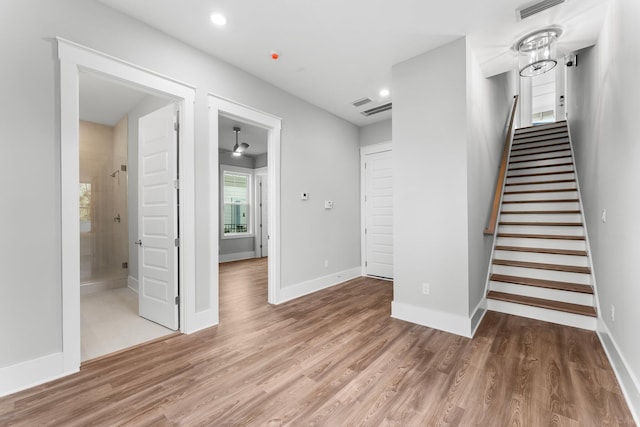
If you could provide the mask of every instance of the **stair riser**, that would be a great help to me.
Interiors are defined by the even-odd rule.
[[[507,185],[505,188],[506,192],[521,191],[541,190],[562,189],[569,191],[576,190],[576,183],[572,182],[550,183],[541,182],[531,184],[531,183],[516,185]]]
[[[507,174],[507,178],[513,178],[518,177],[523,175],[534,174],[548,173],[569,172],[573,172],[573,165],[564,165],[562,166],[552,166],[541,168],[532,168],[516,170],[509,170]],[[543,175],[548,177],[550,175]]]
[[[509,283],[490,281],[490,290],[538,298],[582,305],[593,306],[594,304],[594,299],[592,294],[588,294],[551,289]]]
[[[521,305],[508,302],[487,299],[487,309],[490,310],[529,318],[569,326],[594,331],[596,328],[596,318],[540,308]]]
[[[500,221],[506,221],[510,222],[514,221],[527,222],[581,222],[582,218],[580,214],[517,214],[502,212],[500,216]]]
[[[562,138],[553,140],[532,141],[520,144],[516,144],[512,145],[511,152],[512,154],[516,154],[525,153],[529,150],[535,150],[542,151],[557,148],[563,149],[566,145],[570,143],[569,138]]]
[[[577,190],[571,191],[552,192],[546,193],[536,193],[514,194],[503,194],[503,201],[530,201],[532,202],[548,200],[559,200],[578,199]]]
[[[574,250],[586,250],[586,242],[583,240],[579,241],[561,240],[543,239],[521,238],[512,238],[498,237],[496,245],[514,246],[557,249]]]
[[[591,285],[591,276],[588,274],[576,273],[561,271],[547,270],[517,267],[497,265],[492,265],[492,273],[496,274],[507,275],[530,278],[566,282],[588,285]]]
[[[555,150],[556,149],[560,149],[564,150],[565,149],[570,150],[570,145],[567,139],[567,143],[562,143],[554,144],[551,146],[545,147],[544,144],[538,147],[529,148],[519,147],[522,149],[513,149],[511,152],[512,156],[519,155],[524,155],[533,154],[545,151]]]
[[[559,180],[566,180],[575,179],[575,173],[564,173],[562,174],[556,174],[539,176],[521,177],[515,177],[507,178],[506,182],[507,184],[526,183],[532,183],[548,181]]]
[[[567,149],[568,150],[556,151],[549,153],[543,153],[539,154],[533,153],[525,156],[521,155],[525,153],[517,152],[513,153],[514,157],[510,158],[510,163],[514,162],[535,161],[543,160],[546,158],[552,157],[567,156],[571,156],[571,150]],[[546,151],[548,150],[542,149],[539,151]]]
[[[539,226],[517,225],[499,225],[498,230],[499,233],[535,234],[571,236],[584,236],[584,228],[579,226],[574,227],[556,226]]]
[[[510,251],[495,250],[494,259],[518,261],[524,261],[540,263],[565,265],[585,267],[589,265],[587,256],[562,255],[558,254],[550,254],[530,252]]]
[[[507,212],[514,211],[545,211],[568,210],[579,210],[580,208],[578,202],[563,202],[541,203],[536,201],[529,203],[507,203],[502,205],[502,212],[506,214]]]

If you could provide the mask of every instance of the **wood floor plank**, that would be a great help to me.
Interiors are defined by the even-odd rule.
[[[266,259],[221,264],[220,269],[220,325],[189,335],[177,335],[85,364],[77,374],[0,399],[0,425],[32,426],[37,425],[85,426],[90,425],[238,425],[247,426],[316,425],[321,426],[366,425],[414,426],[431,425],[632,425],[632,418],[596,333],[488,311],[472,340],[389,317],[394,284],[373,278],[360,278],[278,306],[267,305]]]

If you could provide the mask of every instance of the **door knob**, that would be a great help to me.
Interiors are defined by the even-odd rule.
[[[140,240],[138,240],[133,243],[140,246],[142,246],[142,241]]]

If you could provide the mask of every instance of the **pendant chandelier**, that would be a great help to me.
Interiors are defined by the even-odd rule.
[[[561,34],[560,28],[548,28],[527,35],[520,39],[514,47],[518,51],[519,57],[519,74],[523,77],[531,77],[539,75],[551,70],[557,65],[555,44],[557,39]]]

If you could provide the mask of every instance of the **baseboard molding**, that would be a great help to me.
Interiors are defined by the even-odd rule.
[[[487,312],[487,307],[486,298],[482,298],[482,299],[476,307],[472,315],[470,320],[471,334],[472,338],[474,336],[480,324]]]
[[[440,330],[469,338],[472,338],[472,327],[470,318],[427,308],[399,302],[392,300],[392,312],[391,317],[428,327]]]
[[[598,319],[598,323],[597,334],[613,369],[631,412],[637,425],[640,425],[640,381],[636,378],[628,367],[629,366],[623,354],[620,352],[616,343],[612,337],[608,328],[602,319]]]
[[[201,311],[194,314],[191,324],[187,325],[187,329],[182,332],[186,334],[191,334],[210,327],[217,325],[219,322],[217,312],[217,310],[213,308]]]
[[[127,279],[123,277],[124,278],[112,279],[107,279],[99,281],[81,284],[80,289],[81,295],[85,295],[97,292],[108,290],[123,288],[127,286]]]
[[[321,277],[286,287],[280,289],[278,304],[292,300],[336,285],[361,276],[361,267],[360,266],[345,270]]]
[[[127,287],[136,293],[138,293],[139,286],[139,282],[138,279],[134,278],[135,277],[129,275],[127,279]]]
[[[0,368],[0,397],[7,395],[35,386],[78,372],[78,369],[72,371],[66,372],[64,368],[64,360],[63,353],[59,352],[6,367]]]
[[[219,263],[229,262],[242,260],[255,258],[256,256],[255,251],[246,251],[248,252],[243,252],[228,254],[219,254]]]

